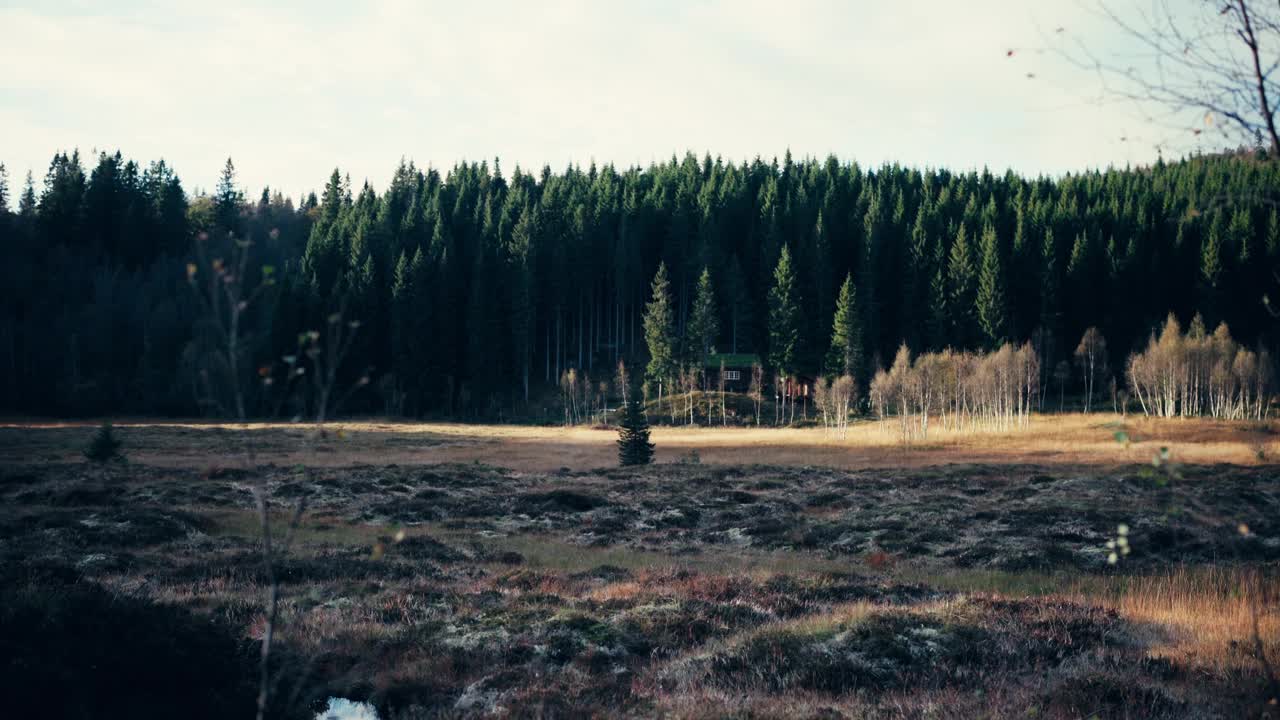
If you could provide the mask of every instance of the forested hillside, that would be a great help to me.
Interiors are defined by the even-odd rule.
[[[1185,321],[1199,311],[1210,329],[1222,320],[1245,346],[1271,341],[1272,320],[1262,302],[1280,263],[1277,163],[1244,154],[1050,178],[885,167],[869,169],[834,159],[731,162],[691,155],[645,168],[590,167],[505,174],[496,163],[460,164],[445,173],[402,163],[384,189],[354,184],[336,169],[320,194],[294,201],[268,189],[248,197],[238,188],[230,160],[213,195],[189,193],[163,161],[142,166],[116,153],[85,162],[76,154],[57,154],[42,182],[0,183],[0,243],[5,249],[0,310],[0,410],[36,414],[208,414],[209,348],[219,342],[188,276],[209,270],[193,261],[198,242],[210,259],[230,258],[233,239],[251,241],[246,287],[269,282],[245,310],[242,381],[254,387],[249,412],[261,415],[274,405],[257,377],[277,377],[281,358],[297,351],[299,333],[322,329],[333,313],[361,322],[341,372],[348,384],[365,375],[372,381],[346,403],[344,411],[468,417],[520,414],[543,401],[567,368],[608,379],[620,358],[639,369],[647,358],[641,319],[659,262],[667,266],[678,335],[692,318],[699,278],[708,268],[718,322],[717,350],[769,357],[768,297],[784,246],[794,268],[799,324],[795,369],[816,374],[824,365],[840,288],[850,276],[863,359],[860,386],[906,342],[913,350],[992,347],[1003,340],[1034,340],[1045,369],[1070,355],[1085,328],[1098,326],[1117,360],[1142,347],[1171,310]]]

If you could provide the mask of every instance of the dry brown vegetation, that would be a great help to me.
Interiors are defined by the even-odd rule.
[[[821,428],[653,427],[657,462],[675,462],[695,451],[702,463],[832,467],[849,469],[960,464],[1111,465],[1148,462],[1164,446],[1183,464],[1263,465],[1280,458],[1280,421],[1238,422],[1199,418],[1149,418],[1096,414],[1031,415],[1026,428],[1006,431],[979,431],[934,426],[925,441],[903,448],[897,419],[852,423],[844,437],[832,437]],[[365,463],[436,464],[476,462],[523,471],[540,472],[609,466],[616,462],[616,428],[350,421],[329,425],[330,434],[343,440],[317,455],[304,449],[305,427],[284,423],[249,424],[261,461],[279,464],[347,465]],[[245,431],[242,425],[205,422],[120,421],[115,426],[129,435],[129,455],[138,462],[171,467],[207,467],[234,461],[211,451]],[[97,422],[0,422],[0,464],[77,461],[86,434]],[[1113,435],[1123,429],[1129,442],[1119,444]]]
[[[1115,441],[1118,417],[1035,417],[1020,433],[930,433],[930,444],[901,448],[894,423],[856,423],[842,442],[819,429],[656,429],[660,465],[613,469],[613,432],[579,429],[344,422],[308,455],[297,453],[297,427],[116,423],[130,463],[91,469],[74,455],[94,429],[92,423],[0,427],[0,636],[12,637],[36,608],[63,608],[21,652],[108,652],[125,676],[178,660],[174,649],[71,630],[70,614],[91,614],[97,626],[160,611],[178,638],[197,638],[224,687],[208,701],[209,708],[251,707],[253,683],[235,674],[262,633],[264,583],[252,486],[264,483],[282,521],[300,496],[310,503],[291,552],[277,567],[283,595],[276,716],[306,716],[329,695],[372,701],[386,718],[436,715],[870,717],[1264,717],[1268,693],[1252,641],[1254,625],[1269,657],[1279,655],[1280,469],[1271,464],[1273,426],[1194,419],[1127,421],[1128,446]],[[258,447],[259,468],[239,467],[223,449],[249,438]],[[1125,524],[1133,553],[1108,566],[1106,542]],[[29,676],[10,672],[3,690],[22,707]],[[1149,464],[1161,446],[1183,465],[1171,476]],[[78,697],[64,689],[36,707],[52,715]],[[80,598],[70,588],[102,588],[122,601]]]

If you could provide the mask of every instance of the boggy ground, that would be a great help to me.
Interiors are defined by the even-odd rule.
[[[481,464],[336,466],[246,468],[215,444],[190,468],[131,461],[102,468],[72,462],[16,463],[0,469],[0,636],[8,657],[0,685],[10,706],[49,716],[246,716],[253,706],[266,577],[258,550],[251,487],[266,482],[279,528],[300,499],[308,506],[291,551],[279,567],[284,607],[275,668],[275,716],[310,717],[330,695],[371,701],[384,717],[470,716],[1009,717],[1260,717],[1275,712],[1253,642],[1253,620],[1269,657],[1280,655],[1277,564],[1280,560],[1280,468],[1266,465],[1185,465],[1175,475],[1141,466],[960,465],[900,470],[673,464],[637,468],[525,473]],[[1106,557],[1122,523],[1132,552],[1113,566]]]

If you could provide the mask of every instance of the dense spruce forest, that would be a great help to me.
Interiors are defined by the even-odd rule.
[[[642,317],[659,263],[667,268],[677,338],[691,322],[704,269],[712,291],[716,350],[769,357],[768,298],[785,247],[792,265],[798,308],[793,371],[819,373],[828,351],[838,296],[848,277],[860,344],[859,387],[906,342],[913,350],[994,347],[1004,341],[1034,340],[1042,369],[1069,358],[1086,327],[1099,327],[1115,359],[1111,373],[1173,312],[1186,323],[1198,311],[1211,329],[1221,322],[1247,347],[1272,342],[1273,322],[1262,302],[1280,263],[1280,217],[1269,199],[1280,195],[1280,165],[1248,152],[1050,178],[886,166],[870,170],[838,159],[732,162],[689,155],[645,168],[596,167],[504,174],[498,163],[462,163],[443,173],[402,162],[382,192],[334,171],[321,192],[295,201],[272,189],[246,196],[229,159],[214,193],[190,193],[163,160],[144,166],[116,154],[99,154],[90,170],[78,153],[59,153],[41,181],[20,185],[0,174],[0,243],[5,249],[0,309],[0,411],[44,415],[127,414],[198,415],[218,412],[206,395],[218,342],[196,288],[207,269],[249,242],[244,286],[261,289],[244,308],[241,381],[252,387],[249,414],[263,415],[275,407],[272,387],[254,379],[279,376],[282,358],[297,352],[300,332],[323,329],[335,313],[360,323],[339,375],[343,383],[370,382],[346,401],[343,411],[468,418],[536,417],[555,401],[558,379],[570,367],[593,378],[610,379],[620,358],[640,372],[647,358]],[[691,341],[680,352],[688,358],[705,349]]]

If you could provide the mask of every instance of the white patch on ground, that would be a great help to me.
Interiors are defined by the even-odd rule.
[[[356,702],[343,698],[330,697],[328,703],[328,708],[315,716],[315,720],[380,720],[376,710],[370,703]]]

